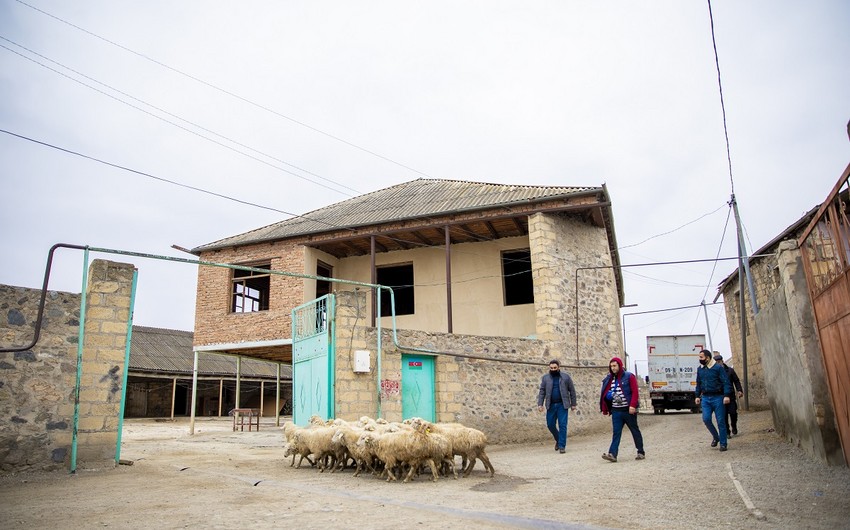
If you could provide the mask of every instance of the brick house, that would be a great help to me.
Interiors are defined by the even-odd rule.
[[[418,179],[337,203],[287,220],[192,249],[204,264],[199,266],[194,341],[195,352],[227,353],[293,364],[294,417],[303,422],[307,413],[349,418],[378,414],[392,420],[415,415],[485,427],[497,440],[522,441],[537,437],[541,419],[527,417],[536,404],[537,384],[548,360],[556,356],[568,367],[580,390],[580,404],[595,412],[594,396],[609,357],[623,352],[619,313],[624,294],[610,200],[606,188],[509,185],[450,180]],[[380,304],[372,284],[393,288],[394,317],[388,291],[380,289]],[[585,418],[579,417],[569,423],[581,426]]]

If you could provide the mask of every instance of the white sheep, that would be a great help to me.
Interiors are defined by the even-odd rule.
[[[411,430],[401,430],[394,432],[387,432],[373,438],[374,433],[368,433],[364,439],[365,443],[373,447],[376,455],[384,464],[384,471],[387,475],[387,481],[397,481],[394,470],[400,464],[408,464],[410,468],[403,482],[409,482],[417,468],[422,464],[428,463],[432,472],[432,480],[438,480],[438,475],[433,455],[436,451],[428,435],[423,431]]]
[[[429,424],[432,432],[442,434],[449,438],[452,447],[453,455],[460,455],[462,459],[463,476],[469,476],[477,460],[480,459],[492,478],[495,472],[485,451],[487,443],[487,437],[483,432],[457,423],[439,423]]]
[[[362,470],[367,468],[374,473],[374,469],[373,465],[374,455],[372,451],[364,445],[359,445],[358,441],[365,431],[361,428],[353,426],[340,426],[337,430],[332,440],[335,445],[338,444],[345,447],[348,455],[355,461],[355,471],[353,476],[359,476]]]

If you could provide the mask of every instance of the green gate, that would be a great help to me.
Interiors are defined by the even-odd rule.
[[[325,420],[334,417],[334,404],[333,383],[335,342],[334,309],[334,295],[330,294],[292,309],[292,353],[293,423],[305,427],[312,415],[317,415]]]
[[[411,355],[403,354],[401,375],[402,411],[403,419],[414,417],[419,417],[431,422],[435,422],[435,382],[434,357],[425,355]]]

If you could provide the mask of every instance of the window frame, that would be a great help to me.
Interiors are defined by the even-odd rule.
[[[242,314],[255,313],[269,310],[271,286],[271,273],[262,273],[255,271],[249,271],[231,268],[229,296],[229,313]],[[271,270],[271,264],[268,260],[259,263],[239,264],[241,266]]]
[[[500,251],[500,266],[502,279],[503,299],[503,305],[507,307],[530,304],[534,303],[533,279],[531,265],[531,254],[529,248],[520,248]],[[516,271],[516,263],[520,259],[528,264],[527,270]]]
[[[393,288],[396,305],[396,316],[409,315],[415,315],[415,271],[413,262],[404,262],[377,266],[376,271],[377,283],[386,286]],[[391,283],[382,280],[382,270],[385,276],[384,280],[387,280],[386,275],[388,270],[395,269],[397,275],[401,269],[409,269],[409,273],[410,281],[402,284],[398,280]],[[384,292],[381,295],[380,312],[381,316],[387,316],[391,315],[390,297],[388,293]]]

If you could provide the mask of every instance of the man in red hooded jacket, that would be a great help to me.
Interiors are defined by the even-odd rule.
[[[637,421],[637,411],[639,399],[637,379],[633,374],[624,370],[622,359],[613,356],[609,364],[609,373],[603,380],[600,396],[600,409],[604,416],[610,414],[612,418],[613,434],[611,443],[608,452],[603,454],[602,458],[611,462],[616,462],[619,446],[624,425],[628,427],[632,435],[637,451],[637,461],[645,458],[643,439]]]

